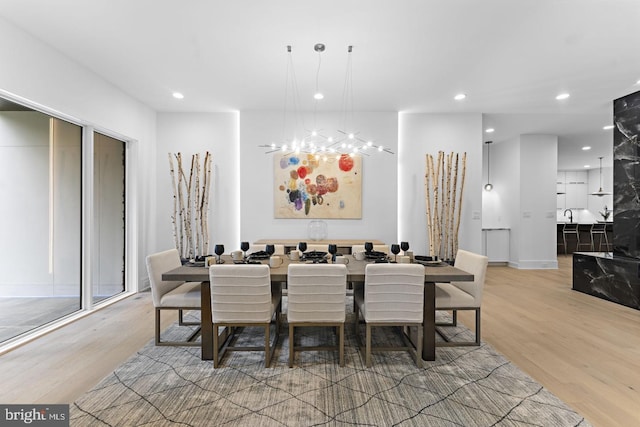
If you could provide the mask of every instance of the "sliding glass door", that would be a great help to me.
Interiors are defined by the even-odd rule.
[[[84,309],[91,309],[93,305],[125,292],[126,189],[126,142],[95,132],[84,132],[82,127],[4,99],[0,99],[0,345]],[[89,269],[83,272],[83,265]]]
[[[94,173],[93,198],[92,275],[92,295],[94,303],[125,291],[125,159],[126,147],[125,142],[95,132],[94,137]]]
[[[81,309],[81,213],[82,127],[3,100],[0,105],[0,249],[0,343]]]

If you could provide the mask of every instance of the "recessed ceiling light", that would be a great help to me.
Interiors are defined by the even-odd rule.
[[[487,133],[492,133],[496,130],[493,128],[488,128],[484,131]]]
[[[585,150],[589,150],[592,148],[589,146],[585,146],[581,148],[583,149],[581,150],[587,151]]]
[[[183,99],[184,97],[184,95],[182,93],[178,92],[173,92],[173,94],[172,94],[174,98],[179,99]]]
[[[466,94],[462,93],[455,95],[454,99],[457,100],[462,100],[466,98]]]
[[[568,93],[562,93],[556,96],[556,100],[564,100],[569,98],[570,96],[570,94]]]
[[[318,100],[322,100],[324,97],[324,95],[320,92],[318,92],[314,94],[314,99]]]
[[[584,165],[584,168],[588,168],[591,166],[589,165]]]
[[[614,128],[614,126],[612,125],[605,125],[607,126],[603,126],[603,130],[609,130]]]

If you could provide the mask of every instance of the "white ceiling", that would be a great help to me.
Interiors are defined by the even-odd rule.
[[[613,100],[640,89],[640,33],[634,25],[640,21],[640,0],[327,0],[319,1],[283,0],[89,0],[0,0],[0,15],[96,73],[157,111],[200,112],[283,108],[286,64],[286,45],[291,45],[300,94],[311,109],[318,57],[313,44],[320,42],[328,46],[322,57],[320,84],[325,94],[319,110],[340,110],[348,46],[353,44],[353,75],[355,111],[462,112],[485,113],[485,122],[497,131],[486,138],[500,143],[522,133],[547,133],[559,135],[559,169],[580,169],[586,163],[596,168],[599,156],[605,156],[604,165],[612,164],[612,131],[603,131],[601,127],[611,122]],[[559,103],[554,96],[567,91],[572,97]],[[467,99],[457,103],[452,97],[459,92],[467,93]],[[172,99],[172,91],[184,92],[184,100]],[[595,147],[587,153],[580,149],[585,143]]]

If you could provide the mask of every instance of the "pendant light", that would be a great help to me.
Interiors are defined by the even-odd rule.
[[[485,184],[484,189],[484,190],[488,192],[492,190],[493,186],[490,182],[490,145],[493,141],[486,141],[485,144],[487,144],[487,184]]]
[[[603,191],[602,184],[602,161],[603,157],[599,157],[600,163],[599,171],[600,177],[600,186],[598,191],[591,193],[591,195],[597,196],[601,197],[607,195],[611,195],[611,193]]]

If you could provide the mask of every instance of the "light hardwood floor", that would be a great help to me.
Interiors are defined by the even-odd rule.
[[[614,304],[571,290],[571,256],[561,256],[559,260],[560,270],[518,270],[500,266],[491,266],[488,271],[482,313],[483,338],[518,366],[583,415],[595,426],[623,426],[640,425],[640,311]],[[0,403],[71,403],[93,386],[153,337],[153,320],[154,312],[149,293],[142,293],[115,304],[10,352],[0,356]],[[472,316],[461,312],[460,319],[469,326],[473,326]],[[163,323],[167,325],[176,319],[167,315]]]

